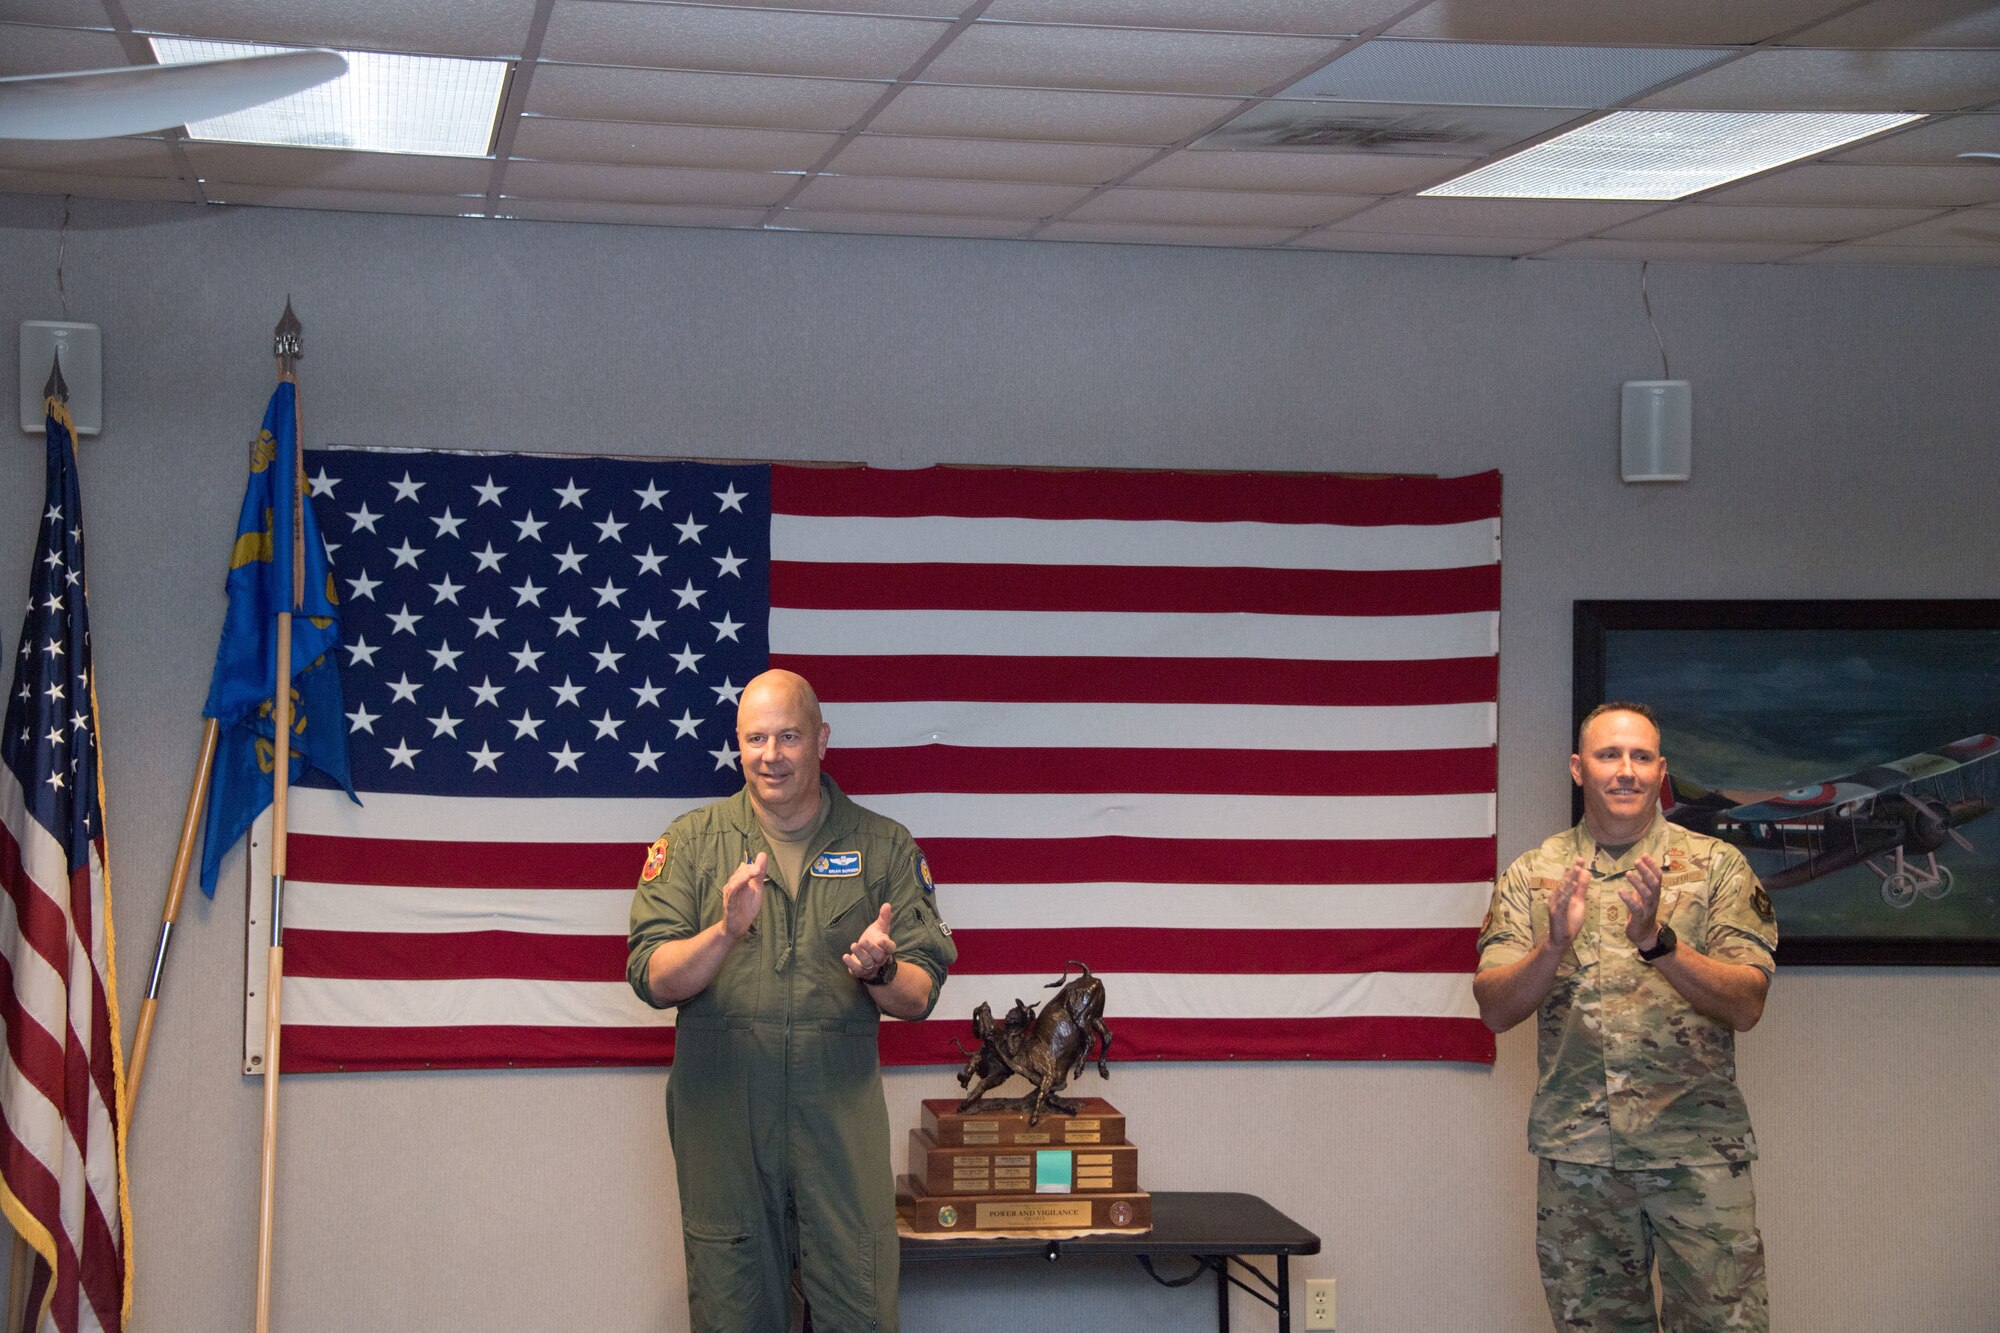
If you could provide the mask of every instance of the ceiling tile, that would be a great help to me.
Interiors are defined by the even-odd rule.
[[[1969,115],[1920,123],[1833,156],[1827,161],[1840,163],[1943,164],[1959,162],[1955,154],[1970,151],[2000,151],[2000,116]]]
[[[1853,244],[1942,247],[1948,246],[2000,244],[2000,207],[1956,210],[1919,223],[1858,240]]]
[[[950,29],[943,21],[656,3],[625,3],[596,0],[557,0],[542,51],[545,60],[720,72],[891,79],[903,74]]]
[[[1433,197],[1410,197],[1389,200],[1350,221],[1334,224],[1336,229],[1369,232],[1405,232],[1439,235],[1570,238],[1584,236],[1641,216],[1658,206],[1650,203],[1543,201]]]
[[[1290,82],[1339,51],[1339,41],[1279,36],[1226,35],[1108,28],[976,23],[958,37],[922,74],[927,82],[1008,86],[1249,95]]]
[[[1700,202],[1720,204],[1758,204],[1911,205],[1962,206],[2000,200],[2000,171],[1973,163],[1946,166],[1836,165],[1810,164],[1796,167],[1744,184],[1703,195]]]
[[[990,238],[1012,238],[1021,236],[1033,223],[1018,219],[991,219],[930,214],[849,213],[788,209],[781,213],[777,226],[796,230],[889,235]]]
[[[1004,138],[1094,143],[1171,144],[1232,113],[1242,103],[1233,99],[1090,92],[918,85],[905,88],[869,126],[879,132],[967,138]]]
[[[516,158],[550,161],[619,163],[637,165],[801,171],[808,169],[841,140],[838,134],[677,125],[625,123],[529,117],[519,121],[512,149]]]
[[[502,198],[497,212],[500,217],[528,220],[645,225],[684,226],[715,228],[748,228],[761,226],[767,209],[640,204],[593,201],[530,200]]]
[[[133,25],[142,32],[286,45],[324,45],[351,48],[495,58],[519,58],[527,40],[535,7],[529,0],[451,0],[450,4],[412,3],[408,0],[340,0],[334,3],[264,3],[259,0],[124,0],[125,11]]]
[[[1836,12],[1852,0],[1677,0],[1668,4],[1607,4],[1600,0],[1510,0],[1506,3],[1467,3],[1463,0],[1438,0],[1387,31],[1393,35],[1489,42],[1563,42],[1609,44],[1743,45],[1758,42]]]
[[[948,18],[955,18],[971,7],[975,0],[713,0],[731,7],[833,12],[855,14]]]
[[[1371,199],[1335,195],[1234,192],[1168,189],[1115,188],[1097,195],[1067,216],[1078,222],[1155,223],[1204,225],[1314,227],[1361,211],[1369,206]]]
[[[2000,48],[2000,9],[1987,0],[1875,0],[1861,8],[1785,39],[1787,45],[1818,47]]]
[[[2000,267],[2000,245],[1981,247],[1909,247],[1843,245],[1828,247],[1802,256],[1793,263],[1884,266],[1971,267],[1987,268]]]
[[[1408,0],[994,0],[981,16],[989,20],[1057,22],[1114,26],[1313,35],[1349,36],[1373,27],[1408,7]]]
[[[865,134],[852,140],[828,166],[830,172],[849,175],[934,177],[979,180],[1007,180],[1095,186],[1124,175],[1157,154],[1152,147],[951,139]]]
[[[180,166],[166,140],[154,138],[120,138],[99,140],[67,141],[0,140],[0,167],[37,171],[88,173],[146,178],[177,178]]]
[[[598,120],[647,121],[801,130],[845,130],[879,101],[889,84],[700,73],[686,73],[555,65],[537,66],[529,91],[527,111],[537,114]]]
[[[1079,187],[998,182],[843,176],[815,178],[791,203],[802,210],[833,212],[896,212],[918,214],[949,214],[990,218],[1040,219],[1060,212],[1086,196],[1087,190]]]
[[[451,196],[344,190],[249,183],[214,182],[203,190],[212,204],[269,206],[306,209],[456,217],[483,212],[485,201]]]
[[[1286,247],[1319,250],[1489,257],[1515,257],[1533,253],[1556,243],[1547,238],[1487,237],[1361,232],[1325,229],[1298,239]]]
[[[1252,248],[1274,246],[1294,234],[1293,228],[1210,227],[1107,223],[1082,223],[1065,221],[1053,224],[1036,234],[1036,238],[1044,240],[1165,245],[1197,245]]]
[[[0,77],[20,75],[114,68],[131,65],[118,38],[109,32],[0,23]]]
[[[1619,261],[1770,263],[1788,259],[1816,248],[1815,243],[1748,242],[1637,241],[1599,238],[1568,242],[1537,255],[1538,259]]]
[[[1735,207],[1706,204],[1682,204],[1607,231],[1610,238],[1644,240],[1829,242],[1858,238],[1913,224],[1934,214],[1937,210],[1896,208],[1778,207]]]
[[[1254,105],[1193,145],[1198,148],[1273,149],[1284,151],[1421,154],[1463,157],[1493,153],[1580,118],[1574,109],[1501,108],[1273,99]]]
[[[383,191],[435,195],[484,193],[492,167],[490,160],[195,142],[188,143],[184,148],[191,166],[202,180],[358,191]]]
[[[1981,51],[1904,51],[1866,52],[1785,48],[1755,51],[1730,64],[1692,77],[1670,88],[1633,103],[1642,108],[1717,110],[1929,111],[1979,106],[2000,97],[2000,61]]]
[[[1413,105],[1594,109],[1613,105],[1669,79],[1716,62],[1730,52],[1712,48],[1615,48],[1557,45],[1476,44],[1409,40],[1370,40],[1283,91],[1283,97]]]
[[[1237,150],[1219,151],[1184,149],[1137,173],[1126,184],[1150,186],[1384,195],[1427,186],[1459,173],[1477,159],[1375,154]]]
[[[788,174],[624,166],[620,165],[510,162],[501,181],[502,193],[511,197],[530,198],[740,206],[773,204],[796,184],[798,177]]]
[[[0,169],[0,192],[21,194],[52,195],[72,194],[88,198],[194,201],[193,186],[175,179],[116,176],[100,176],[70,172],[52,172]]]

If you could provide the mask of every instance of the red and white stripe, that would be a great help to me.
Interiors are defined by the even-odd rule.
[[[834,731],[826,768],[862,803],[909,826],[929,856],[961,956],[931,1022],[883,1025],[885,1059],[953,1063],[973,1007],[1035,997],[1075,958],[1105,979],[1119,1054],[1143,1058],[1493,1058],[1469,992],[1474,938],[1493,875],[1499,482],[1496,474],[1449,480],[941,469],[912,472],[774,467],[771,661],[813,681]],[[286,1069],[647,1062],[670,1051],[671,1017],[640,1004],[622,980],[629,895],[646,846],[677,811],[658,802],[461,799],[364,794],[365,814],[337,794],[294,791],[287,896]]]
[[[0,996],[0,1024],[5,1030],[4,1084],[0,1084],[0,1198],[8,1221],[38,1256],[27,1294],[24,1327],[68,1333],[124,1328],[128,1283],[118,1129],[117,1022],[106,982],[110,979],[109,903],[101,842],[92,844],[88,865],[70,873],[65,850],[30,814],[13,770],[0,764]]]

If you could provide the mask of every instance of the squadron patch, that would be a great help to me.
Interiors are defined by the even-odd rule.
[[[650,882],[656,880],[664,868],[668,858],[670,847],[670,838],[664,834],[653,843],[648,853],[642,874],[642,882]]]
[[[858,851],[824,853],[814,859],[808,872],[815,876],[830,878],[854,877],[862,874],[862,854]]]
[[[1755,887],[1752,897],[1752,904],[1760,919],[1767,923],[1775,923],[1775,913],[1773,905],[1766,890],[1760,883]]]
[[[919,847],[917,851],[917,872],[923,891],[927,894],[934,895],[936,888],[934,878],[925,855]]]

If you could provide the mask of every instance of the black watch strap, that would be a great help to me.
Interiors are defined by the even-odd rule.
[[[1677,937],[1670,926],[1662,924],[1659,928],[1655,944],[1651,949],[1638,950],[1638,956],[1643,960],[1650,963],[1670,953],[1674,952],[1677,946]]]
[[[860,979],[864,985],[873,986],[885,985],[892,981],[898,969],[899,959],[892,954],[872,973]]]

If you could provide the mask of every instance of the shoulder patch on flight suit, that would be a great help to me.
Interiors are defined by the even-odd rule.
[[[916,869],[923,891],[927,894],[934,895],[936,886],[932,872],[928,864],[927,858],[920,848],[917,848]]]
[[[853,877],[862,874],[862,854],[857,851],[824,853],[815,858],[809,869],[809,873],[816,876],[830,878]]]
[[[1771,900],[1763,885],[1759,882],[1753,891],[1752,904],[1759,917],[1767,923],[1775,922],[1775,911]]]
[[[668,858],[670,847],[670,837],[663,835],[652,844],[647,856],[642,875],[642,881],[649,882],[656,880],[664,868]]]

